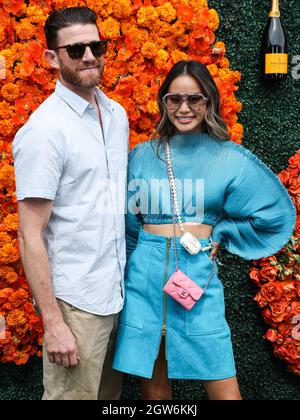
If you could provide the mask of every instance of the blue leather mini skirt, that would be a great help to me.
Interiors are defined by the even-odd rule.
[[[140,229],[137,247],[131,255],[127,264],[125,276],[125,305],[120,317],[113,368],[119,371],[151,379],[154,365],[158,355],[162,338],[165,334],[166,346],[166,355],[168,370],[168,378],[173,379],[219,380],[235,376],[236,372],[231,339],[231,333],[225,318],[225,310],[223,286],[218,277],[218,268],[215,260],[214,273],[206,291],[191,311],[187,311],[184,307],[163,292],[163,287],[175,270],[174,245],[174,239],[149,233]],[[179,268],[203,289],[212,271],[212,262],[209,257],[211,250],[200,252],[196,255],[190,255],[182,246],[177,237],[178,260]],[[200,239],[200,243],[204,247],[210,244],[210,238]]]

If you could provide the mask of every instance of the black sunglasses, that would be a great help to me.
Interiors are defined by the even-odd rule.
[[[85,53],[87,47],[89,47],[94,57],[99,57],[105,54],[107,50],[108,42],[110,41],[106,40],[102,40],[98,41],[93,41],[89,43],[83,43],[71,44],[54,48],[54,50],[65,49],[66,49],[68,54],[71,59],[82,59]]]

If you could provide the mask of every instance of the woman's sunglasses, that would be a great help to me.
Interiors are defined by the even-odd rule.
[[[181,106],[183,102],[186,102],[188,106],[191,110],[198,111],[208,100],[209,99],[202,94],[200,93],[183,94],[181,93],[169,93],[165,95],[162,99],[164,106],[170,111],[177,111]]]
[[[87,47],[89,47],[94,57],[99,57],[105,54],[107,50],[108,42],[108,40],[101,40],[99,41],[95,41],[88,43],[79,43],[70,45],[60,46],[61,47],[54,48],[54,50],[65,49],[66,49],[68,54],[71,59],[82,59],[85,53]]]

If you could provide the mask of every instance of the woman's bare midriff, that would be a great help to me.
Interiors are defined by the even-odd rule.
[[[211,225],[196,223],[191,222],[187,222],[183,224],[185,232],[189,232],[193,234],[196,238],[209,238],[212,232],[213,228]],[[174,231],[173,224],[144,224],[143,229],[147,232],[157,235],[161,236],[170,237],[174,235]],[[176,236],[180,237],[181,235],[180,229],[178,224],[176,224]]]

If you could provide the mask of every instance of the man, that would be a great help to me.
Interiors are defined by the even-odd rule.
[[[99,389],[107,347],[118,313],[122,310],[124,293],[123,283],[125,259],[124,202],[116,199],[125,196],[125,184],[128,150],[128,122],[125,111],[120,105],[109,99],[96,87],[100,82],[104,66],[105,41],[100,41],[96,13],[85,7],[75,7],[53,12],[46,21],[45,30],[48,48],[44,54],[52,68],[58,69],[59,75],[55,92],[32,114],[29,120],[16,135],[13,145],[19,214],[19,234],[20,252],[27,277],[44,323],[44,399],[117,399],[120,393],[120,378],[112,384],[116,374],[107,367],[109,378],[103,380],[102,393],[99,397]],[[112,358],[108,351],[107,360]]]

